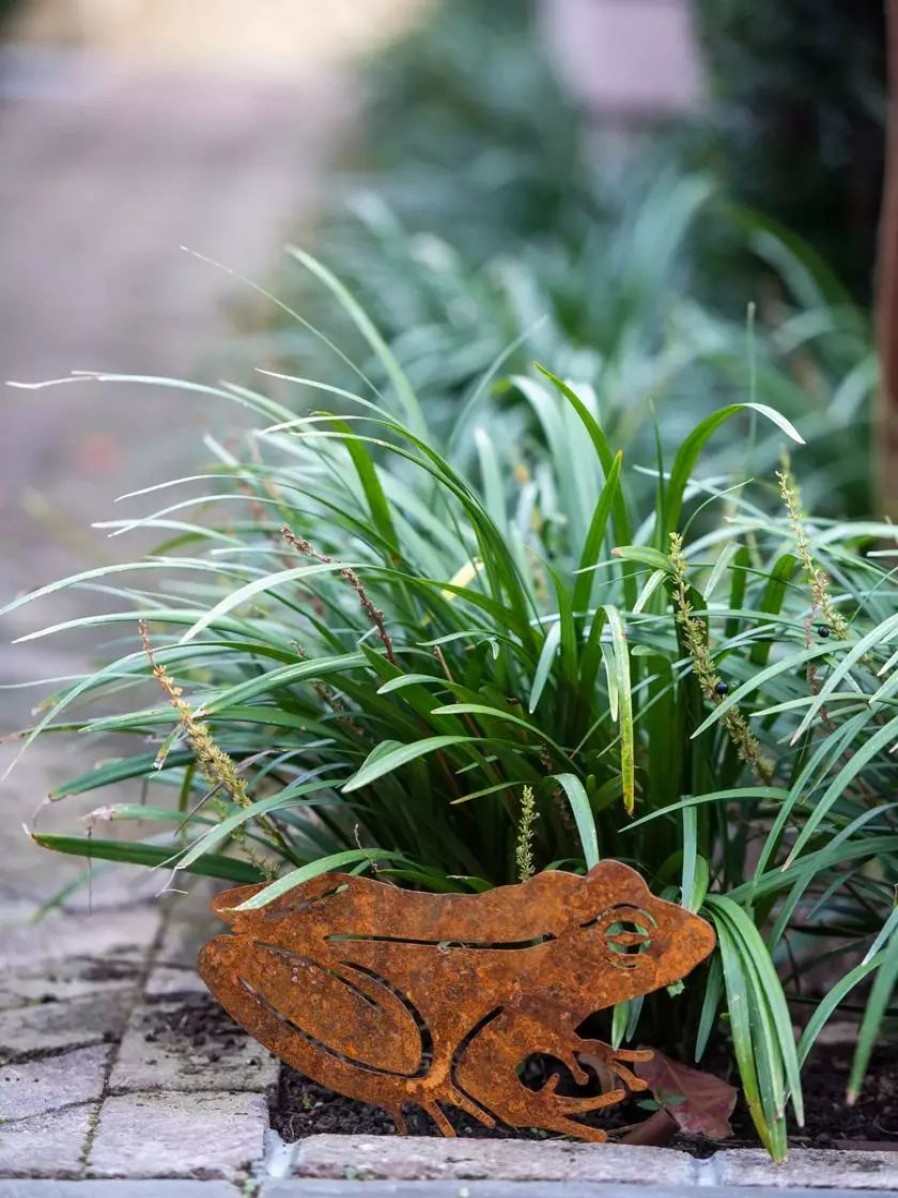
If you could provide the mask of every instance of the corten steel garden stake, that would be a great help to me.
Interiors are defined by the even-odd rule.
[[[885,178],[880,217],[877,275],[877,305],[876,320],[880,367],[879,408],[873,427],[873,452],[876,465],[880,515],[898,519],[898,0],[887,0],[887,21],[889,94]]]
[[[606,1133],[574,1118],[623,1100],[625,1088],[591,1096],[558,1095],[558,1073],[536,1091],[521,1082],[518,1067],[532,1054],[543,1054],[565,1065],[578,1085],[590,1080],[577,1055],[587,1053],[634,1091],[647,1088],[626,1066],[652,1053],[622,1050],[577,1035],[577,1028],[590,1014],[680,980],[712,951],[716,940],[709,924],[678,906],[653,897],[636,871],[610,860],[595,866],[586,877],[548,870],[523,883],[476,895],[415,893],[364,877],[324,874],[257,910],[234,910],[263,887],[241,887],[219,895],[212,905],[233,930],[211,941],[201,952],[198,971],[229,1014],[275,1054],[306,1076],[345,1095],[386,1108],[404,1132],[403,1106],[411,1103],[427,1111],[444,1135],[454,1134],[442,1104],[462,1109],[490,1128],[498,1121],[513,1127],[537,1127],[601,1142]]]

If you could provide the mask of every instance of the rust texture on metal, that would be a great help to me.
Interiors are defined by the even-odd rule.
[[[232,927],[203,948],[198,966],[204,982],[232,1017],[275,1054],[308,1077],[347,1096],[386,1108],[404,1131],[403,1108],[409,1103],[427,1111],[444,1134],[454,1134],[444,1108],[459,1107],[487,1126],[538,1127],[596,1141],[606,1138],[600,1128],[584,1125],[576,1117],[620,1101],[629,1089],[645,1089],[627,1066],[647,1055],[578,1036],[577,1027],[591,1014],[680,980],[714,949],[714,933],[707,923],[676,905],[655,898],[637,872],[615,861],[604,861],[584,876],[548,870],[521,884],[472,895],[410,892],[374,879],[336,874],[321,875],[260,909],[234,911],[261,887],[240,887],[219,895],[212,906]],[[559,1094],[557,1072],[538,1090],[520,1080],[520,1064],[537,1053],[563,1064],[580,1087],[590,1080],[580,1057],[614,1080],[614,1088],[599,1094]]]

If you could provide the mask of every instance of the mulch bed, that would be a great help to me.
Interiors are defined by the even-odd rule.
[[[874,1054],[860,1098],[853,1108],[844,1103],[852,1056],[850,1044],[819,1045],[803,1070],[806,1127],[795,1129],[790,1141],[795,1147],[898,1149],[898,1044],[881,1046]],[[272,1126],[288,1142],[320,1133],[390,1135],[397,1133],[392,1119],[383,1110],[343,1097],[303,1077],[285,1065],[271,1112]],[[159,1023],[150,1036],[168,1041],[179,1040],[205,1052],[213,1063],[219,1053],[242,1042],[247,1036],[210,997],[199,996],[172,1010],[158,1012]],[[721,1142],[677,1134],[670,1145],[703,1156],[724,1147],[760,1147],[741,1095],[732,1119],[733,1137]],[[545,1133],[499,1128],[489,1130],[461,1112],[447,1112],[460,1137],[533,1139],[546,1138]],[[649,1116],[631,1100],[594,1119],[616,1140]],[[711,1071],[736,1085],[738,1079],[721,1046],[707,1064]],[[423,1135],[438,1134],[426,1113],[409,1111],[409,1133]]]
[[[853,1050],[850,1045],[821,1046],[802,1071],[807,1125],[789,1138],[792,1145],[819,1148],[850,1147],[898,1148],[898,1045],[886,1046],[875,1052],[860,1098],[853,1108],[844,1103]],[[339,1096],[284,1066],[271,1124],[287,1141],[321,1133],[389,1135],[396,1131],[392,1118],[382,1110]],[[677,1133],[670,1144],[704,1157],[722,1147],[761,1147],[741,1094],[732,1118],[733,1138],[718,1142]],[[596,1125],[605,1128],[612,1139],[624,1138],[625,1130],[648,1119],[648,1113],[630,1100],[593,1119]],[[449,1116],[459,1136],[501,1138],[545,1138],[538,1133],[505,1128],[487,1129],[463,1113],[450,1111]],[[436,1134],[429,1117],[422,1113],[408,1120],[410,1134]],[[737,1085],[738,1079],[720,1065],[712,1071]]]

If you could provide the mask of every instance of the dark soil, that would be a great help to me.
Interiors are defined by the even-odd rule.
[[[144,1035],[145,1041],[169,1046],[189,1044],[213,1063],[221,1058],[222,1054],[239,1047],[247,1041],[248,1035],[210,996],[200,995],[192,998],[175,1008],[163,1007],[149,1010]],[[259,1061],[250,1057],[249,1063],[255,1065]]]
[[[875,1051],[857,1103],[849,1107],[845,1098],[855,1045],[849,1043],[817,1045],[802,1070],[802,1085],[805,1104],[805,1127],[797,1128],[790,1116],[790,1143],[796,1146],[822,1148],[857,1146],[898,1149],[898,1044],[883,1045]],[[741,1090],[732,1119],[733,1137],[720,1146],[758,1147],[759,1143]],[[724,1044],[718,1046],[704,1066],[738,1088],[739,1080],[735,1065]]]
[[[883,1046],[874,1055],[858,1101],[852,1108],[845,1104],[845,1090],[852,1060],[852,1047],[845,1044],[821,1048],[806,1068],[804,1075],[804,1089],[808,1107],[805,1134],[813,1139],[817,1146],[831,1146],[830,1141],[884,1141],[898,1151],[898,1045]]]
[[[844,1102],[853,1051],[851,1044],[819,1045],[802,1071],[807,1123],[802,1130],[793,1126],[790,1141],[794,1146],[823,1148],[844,1147],[898,1148],[898,1044],[881,1046],[874,1054],[859,1100],[852,1108]],[[392,1118],[380,1109],[341,1096],[305,1078],[284,1065],[271,1113],[272,1125],[288,1142],[320,1133],[379,1135],[397,1134]],[[210,997],[198,996],[178,1007],[158,1010],[146,1039],[188,1042],[214,1060],[219,1052],[233,1048],[247,1036]],[[677,1133],[670,1144],[703,1157],[722,1147],[760,1147],[741,1093],[731,1120],[734,1135],[722,1143]],[[622,1139],[649,1116],[637,1103],[646,1096],[638,1095],[603,1115],[583,1120],[605,1128],[612,1139]],[[500,1127],[489,1130],[460,1111],[449,1110],[449,1116],[459,1136],[483,1138],[547,1139],[546,1133]],[[735,1085],[739,1082],[725,1044],[712,1051],[704,1067]],[[428,1115],[411,1107],[407,1112],[409,1133],[422,1135],[438,1134]]]
[[[844,1147],[898,1147],[898,1045],[881,1047],[875,1054],[857,1105],[849,1107],[844,1100],[853,1051],[850,1045],[821,1046],[802,1072],[807,1122],[803,1129],[794,1128],[789,1142],[796,1146],[823,1148]],[[279,1092],[272,1114],[272,1125],[286,1141],[321,1133],[395,1135],[394,1121],[384,1111],[343,1097],[308,1080],[285,1066],[282,1070]],[[733,1137],[720,1143],[678,1133],[669,1143],[698,1155],[708,1155],[720,1147],[761,1147],[741,1094],[732,1118]],[[642,1094],[591,1121],[607,1130],[611,1139],[621,1139],[636,1125],[648,1118],[648,1112],[636,1105]],[[498,1128],[491,1131],[459,1111],[448,1112],[459,1136],[499,1138],[544,1138],[537,1132]],[[420,1112],[408,1121],[410,1134],[437,1134],[428,1116]],[[719,1063],[713,1071],[736,1085],[735,1071]]]

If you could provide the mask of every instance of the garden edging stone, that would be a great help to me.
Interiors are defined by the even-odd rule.
[[[763,1149],[728,1149],[720,1151],[711,1159],[715,1173],[715,1183],[720,1185],[763,1186],[819,1188],[838,1184],[841,1188],[898,1191],[898,1151],[837,1150],[805,1148],[791,1152],[787,1161],[780,1165],[774,1164]]]
[[[108,1180],[53,1180],[11,1179],[0,1181],[0,1198],[609,1198],[609,1187],[602,1183],[522,1182],[482,1181],[460,1184],[456,1181],[402,1182],[380,1181],[365,1182],[322,1180],[267,1180],[260,1185],[183,1179],[114,1181]],[[614,1187],[613,1198],[692,1198],[694,1187],[661,1184],[650,1186],[619,1185]],[[712,1186],[705,1190],[706,1198],[777,1198],[781,1192],[767,1188],[757,1189]],[[792,1198],[849,1198],[850,1191],[829,1189],[790,1191]]]
[[[724,1149],[704,1160],[677,1150],[639,1146],[603,1145],[549,1141],[529,1141],[318,1135],[297,1142],[285,1159],[285,1146],[269,1141],[268,1158],[277,1174],[307,1179],[411,1181],[455,1180],[460,1182],[482,1180],[518,1182],[594,1182],[645,1185],[685,1186],[770,1188],[775,1190],[826,1189],[898,1191],[898,1154],[890,1152],[794,1149],[785,1163],[775,1164],[763,1150]]]
[[[230,1183],[221,1181],[167,1180],[161,1183],[153,1180],[124,1181],[0,1179],[0,1198],[244,1198],[242,1192]]]
[[[660,1184],[646,1185],[616,1184],[611,1189],[608,1182],[538,1182],[476,1181],[462,1184],[457,1181],[369,1181],[303,1180],[293,1179],[265,1183],[256,1198],[694,1198],[694,1186]],[[723,1187],[714,1185],[703,1188],[704,1198],[781,1198],[783,1191],[777,1188]],[[851,1198],[852,1190],[828,1189],[787,1190],[790,1198]],[[20,1198],[44,1198],[44,1195],[24,1195]],[[70,1198],[80,1198],[74,1192]],[[83,1198],[96,1198],[93,1194]]]

